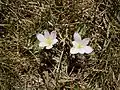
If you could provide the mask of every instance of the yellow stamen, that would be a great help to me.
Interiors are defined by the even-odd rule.
[[[83,48],[84,46],[79,43],[77,46],[77,48]]]
[[[52,39],[53,38],[49,37],[47,38],[46,38],[45,42],[50,45],[52,44]]]

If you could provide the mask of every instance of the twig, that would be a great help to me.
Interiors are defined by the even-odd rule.
[[[58,84],[58,82],[60,70],[61,63],[64,52],[64,49],[66,37],[63,42],[63,51],[61,52],[60,59],[57,70],[56,73],[57,71],[56,80],[56,84],[58,88],[56,89],[59,90],[59,88],[57,84]]]

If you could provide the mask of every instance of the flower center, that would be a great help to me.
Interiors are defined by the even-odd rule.
[[[50,45],[52,44],[52,39],[53,38],[49,37],[47,38],[46,38],[45,42]]]
[[[79,43],[77,46],[77,48],[83,48],[84,46]]]

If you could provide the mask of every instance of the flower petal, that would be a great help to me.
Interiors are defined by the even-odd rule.
[[[82,47],[80,50],[79,48],[79,53],[82,54],[86,53],[85,52],[85,51]]]
[[[74,40],[78,42],[81,40],[81,37],[78,32],[75,32],[74,35]]]
[[[45,29],[44,34],[45,38],[49,37],[50,35],[50,33],[46,30]]]
[[[41,42],[44,41],[45,37],[41,34],[36,34],[37,39]]]
[[[52,45],[56,44],[58,41],[57,39],[53,39]]]
[[[50,49],[54,46],[50,45],[45,47],[47,48],[45,49]]]
[[[76,41],[72,41],[73,47],[77,47],[78,43]]]
[[[89,42],[90,40],[90,38],[86,38],[82,40],[82,44],[86,46]]]
[[[73,54],[77,54],[79,51],[79,49],[73,47],[70,49],[70,53]]]
[[[48,45],[44,42],[40,42],[39,45],[40,47],[44,47]]]
[[[83,48],[85,52],[86,53],[88,54],[92,52],[93,50],[90,46],[86,46]]]
[[[54,39],[56,39],[56,31],[52,31],[51,33],[51,37]]]

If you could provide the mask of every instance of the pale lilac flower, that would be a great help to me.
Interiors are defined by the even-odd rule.
[[[53,45],[57,43],[58,41],[56,38],[56,32],[54,31],[53,30],[50,34],[46,29],[44,32],[44,35],[40,34],[37,34],[36,36],[39,41],[40,41],[39,46],[43,48],[46,47],[46,49],[50,49],[54,46]]]
[[[73,46],[70,50],[71,55],[72,54],[77,54],[78,53],[82,54],[87,53],[88,54],[92,52],[94,50],[89,46],[86,45],[89,43],[90,39],[88,38],[84,38],[86,39],[81,40],[81,36],[76,32],[74,34],[74,41],[72,41]]]

